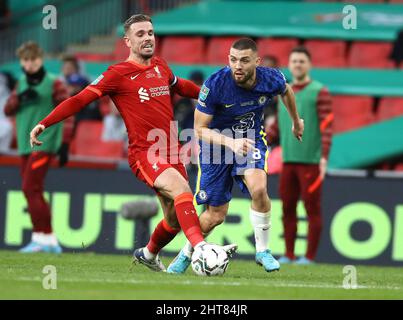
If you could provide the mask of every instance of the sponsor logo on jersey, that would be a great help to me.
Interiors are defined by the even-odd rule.
[[[133,80],[137,78],[140,74],[140,73],[134,76],[131,76],[131,80]]]
[[[155,97],[167,95],[170,95],[169,86],[161,86],[157,87],[149,88],[150,94],[151,92],[151,97]]]
[[[147,100],[148,101],[150,100],[149,93],[148,95],[147,90],[142,87],[138,90],[138,92],[140,100],[141,104],[142,103]]]
[[[255,103],[255,101],[251,100],[253,101],[249,101],[241,103],[241,107],[254,105]]]
[[[203,101],[206,100],[207,96],[208,96],[209,92],[210,89],[204,85],[203,85],[200,91],[199,96],[199,100]]]
[[[232,126],[232,129],[234,132],[245,133],[250,129],[254,128],[255,123],[254,118],[255,118],[255,114],[254,112],[250,112],[235,118],[238,122]]]
[[[92,85],[97,85],[104,77],[104,75],[100,75],[99,77],[94,80],[91,84]]]
[[[224,104],[225,109],[226,108],[230,108],[236,104]]]
[[[153,87],[148,89],[148,90],[142,87],[138,90],[139,95],[140,99],[141,102],[148,101],[152,98],[161,96],[170,95],[169,86],[161,86],[157,87]]]

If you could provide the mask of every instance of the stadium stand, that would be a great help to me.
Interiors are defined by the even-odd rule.
[[[349,58],[349,66],[359,68],[381,68],[385,69],[390,68],[394,68],[394,64],[392,60],[388,59],[392,50],[392,43],[388,42],[361,42],[357,41],[352,44],[350,53]]]
[[[380,99],[379,107],[377,113],[377,121],[381,121],[400,116],[403,116],[403,98],[391,97],[384,97]]]
[[[374,103],[373,98],[366,96],[333,96],[333,103],[334,121],[333,125],[334,133],[339,133],[352,130],[364,126],[371,124],[375,121],[375,116],[373,113],[373,107]]]
[[[254,11],[253,19],[245,19],[243,13],[251,6],[251,1],[223,1],[205,1],[181,7],[154,15],[153,20],[156,30],[156,54],[167,60],[176,75],[187,78],[194,69],[201,70],[206,76],[217,70],[221,66],[227,64],[229,48],[234,40],[241,36],[249,36],[257,40],[260,56],[271,55],[277,58],[280,66],[288,78],[287,68],[289,52],[297,45],[303,44],[311,51],[314,68],[312,72],[313,77],[326,84],[334,98],[335,112],[335,134],[343,134],[402,115],[403,79],[402,75],[403,63],[398,67],[390,57],[394,40],[400,28],[398,24],[380,24],[375,21],[374,14],[388,15],[403,12],[402,1],[396,0],[385,1],[365,0],[354,2],[361,13],[358,18],[359,29],[352,31],[340,30],[341,15],[336,15],[348,1],[299,1],[272,3],[253,1]],[[86,62],[86,72],[94,79],[107,68],[109,64],[127,59],[128,50],[122,38],[123,28],[121,24],[117,29],[118,36],[109,53],[89,52],[76,52],[77,57]],[[55,73],[59,68],[58,63],[52,60],[47,62],[47,67]],[[2,65],[2,69],[10,69],[18,73],[18,63]],[[275,12],[280,10],[282,15],[273,15],[267,20],[267,12]],[[295,12],[299,13],[296,20]]]
[[[161,48],[161,56],[168,61],[172,63],[185,64],[199,64],[204,62],[205,48],[205,41],[204,37],[174,36],[173,37],[167,36],[165,38]]]
[[[101,137],[102,133],[103,125],[101,121],[83,120],[78,125],[74,140],[73,141],[71,147],[71,153],[74,155],[87,156],[109,158],[114,158],[118,159],[122,158],[123,154],[124,143],[119,141],[102,141]]]
[[[208,64],[225,65],[228,63],[228,53],[230,48],[232,44],[238,37],[214,37],[209,40],[207,50],[206,61]]]
[[[288,64],[288,56],[290,51],[299,44],[299,40],[294,38],[260,38],[257,42],[258,47],[260,55],[263,56],[267,55],[271,55],[277,58],[280,67],[286,67]]]
[[[316,40],[308,40],[304,42],[304,46],[310,51],[312,58],[312,62],[314,66],[319,68],[326,67],[346,67],[346,61],[347,45],[345,41],[338,41]]]

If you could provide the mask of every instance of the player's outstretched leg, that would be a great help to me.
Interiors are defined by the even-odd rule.
[[[146,247],[137,249],[134,251],[133,256],[134,262],[140,263],[146,266],[150,269],[154,271],[166,271],[165,267],[161,261],[158,254],[160,250],[172,240],[180,230],[179,228],[173,228],[163,219],[157,226],[151,236],[149,242]],[[161,201],[163,208],[165,204]]]
[[[205,243],[200,227],[199,219],[193,204],[193,196],[187,181],[175,168],[168,168],[157,178],[153,187],[159,191],[159,198],[164,214],[164,219],[158,225],[151,236],[150,240],[146,247],[136,250],[133,255],[135,261],[143,264],[154,271],[165,271],[165,268],[159,259],[158,254],[162,248],[168,244],[176,235],[182,229],[187,238],[195,247]]]

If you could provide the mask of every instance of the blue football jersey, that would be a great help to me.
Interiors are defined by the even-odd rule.
[[[214,116],[209,127],[211,129],[226,130],[231,129],[233,137],[251,137],[247,132],[253,129],[255,137],[258,137],[263,127],[263,110],[274,96],[285,93],[286,87],[286,80],[282,72],[275,68],[261,67],[257,67],[256,72],[257,81],[255,87],[249,90],[243,88],[237,85],[232,76],[230,67],[227,66],[219,70],[210,76],[205,82],[201,88],[196,108],[201,112]]]

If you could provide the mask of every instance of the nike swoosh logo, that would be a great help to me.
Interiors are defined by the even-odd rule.
[[[224,104],[225,108],[229,108],[235,105],[236,104],[225,104],[225,106]]]
[[[131,76],[131,80],[133,80],[137,78],[140,74],[138,74],[134,76]]]

